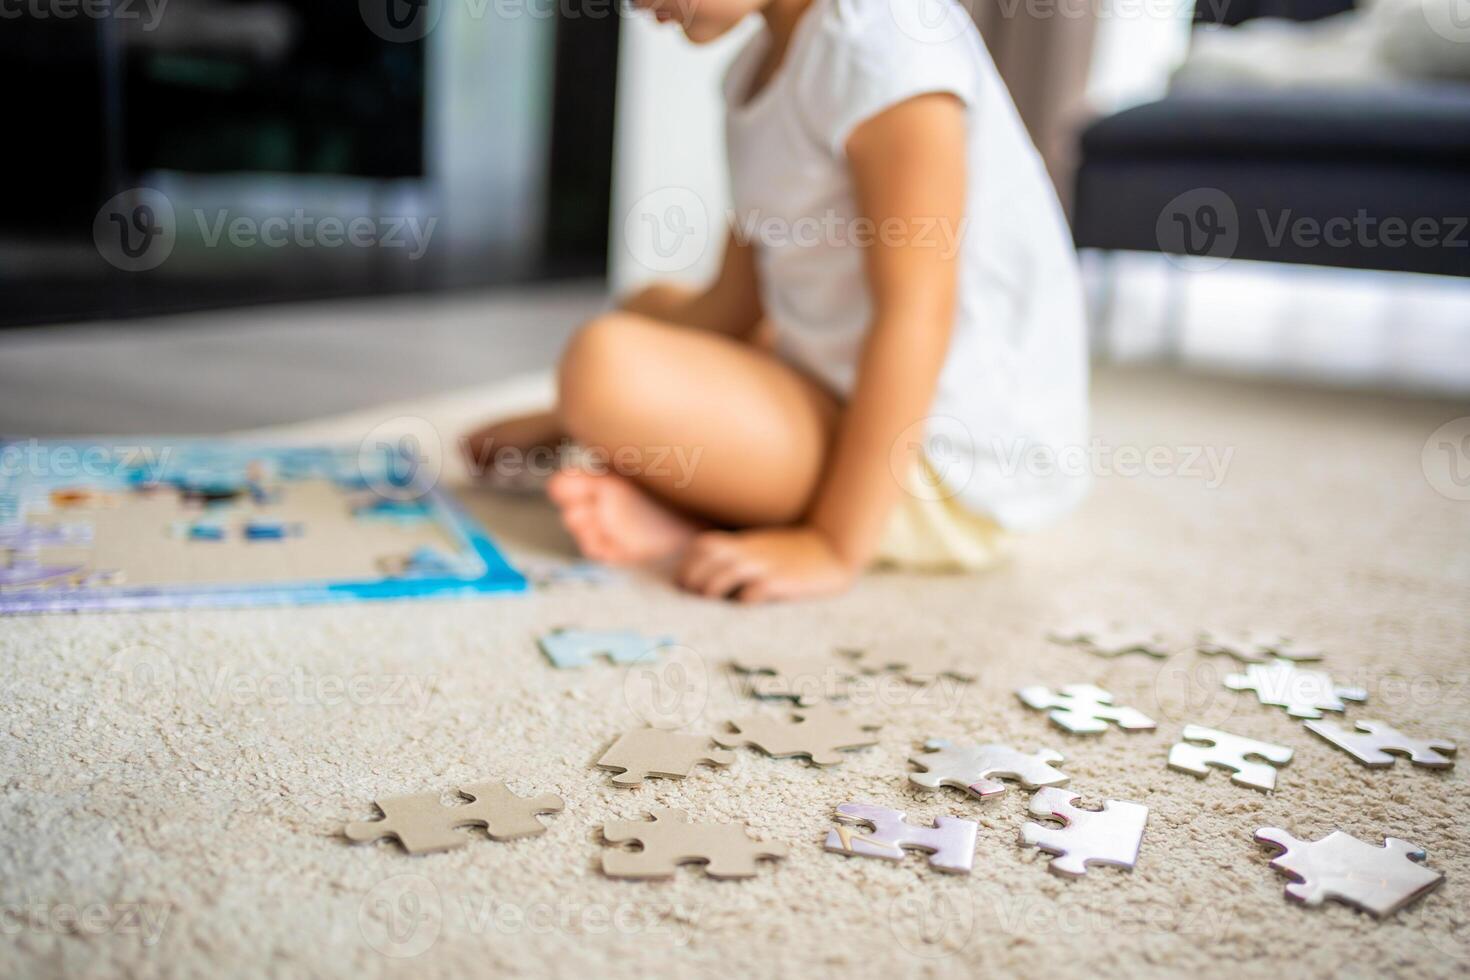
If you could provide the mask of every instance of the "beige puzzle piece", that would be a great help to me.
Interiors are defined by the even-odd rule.
[[[493,840],[507,840],[541,834],[547,829],[537,815],[560,812],[565,806],[561,798],[550,793],[528,798],[517,797],[502,782],[482,782],[457,787],[457,793],[473,802],[456,806],[444,806],[439,793],[424,793],[380,800],[375,803],[385,819],[348,823],[342,833],[356,843],[372,842],[388,837],[396,838],[409,854],[422,854],[457,849],[469,841],[469,836],[459,832],[462,827],[482,827]]]
[[[908,649],[905,653],[893,653],[868,650],[852,650],[844,651],[864,674],[895,672],[901,674],[908,680],[921,683],[942,676],[952,677],[966,682],[974,680],[977,675],[973,667],[955,653],[929,646]]]
[[[748,692],[757,698],[792,700],[803,707],[846,696],[849,680],[857,671],[849,661],[830,656],[798,655],[783,656],[777,655],[764,656],[752,655],[733,658],[730,665],[744,676]]]
[[[716,878],[748,878],[757,875],[757,860],[781,860],[788,855],[784,844],[755,841],[742,824],[693,824],[687,812],[669,808],[656,808],[651,811],[652,821],[618,821],[606,823],[603,828],[603,839],[612,844],[636,842],[643,846],[640,851],[610,850],[602,854],[602,870],[609,877],[642,880],[674,877],[679,864],[704,863],[706,875]]]
[[[1171,651],[1166,639],[1156,631],[1132,628],[1113,623],[1080,623],[1065,629],[1054,630],[1048,633],[1048,640],[1059,645],[1077,647],[1098,656],[1110,658],[1132,653],[1139,653],[1158,658],[1167,657]]]
[[[1321,661],[1324,654],[1319,650],[1307,647],[1298,647],[1290,637],[1280,633],[1268,631],[1239,631],[1207,630],[1201,632],[1197,639],[1197,649],[1200,653],[1213,656],[1226,655],[1244,664],[1257,663],[1264,664],[1272,657],[1296,662]]]
[[[722,767],[731,765],[735,760],[735,753],[715,748],[710,737],[648,728],[627,732],[620,736],[596,764],[599,768],[619,771],[610,781],[618,787],[637,787],[647,777],[687,778],[695,766],[702,763]]]
[[[817,766],[832,766],[842,762],[841,751],[877,745],[877,737],[869,733],[878,729],[880,725],[855,721],[841,711],[829,705],[819,705],[814,707],[793,709],[786,720],[769,716],[752,716],[728,721],[737,734],[717,734],[713,741],[726,748],[734,748],[747,745],[755,747],[775,758],[806,756]]]

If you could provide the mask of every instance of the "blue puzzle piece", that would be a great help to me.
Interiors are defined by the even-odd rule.
[[[400,574],[405,578],[465,577],[478,573],[474,563],[447,557],[430,547],[421,547],[412,553]]]
[[[564,669],[586,666],[597,658],[605,656],[615,664],[628,664],[656,660],[660,648],[674,645],[672,637],[647,637],[635,631],[605,631],[557,630],[540,638],[539,646],[557,668]]]
[[[433,513],[428,500],[422,498],[410,500],[400,500],[388,498],[379,498],[369,504],[355,508],[353,513],[358,519],[383,520],[401,524],[419,524],[427,522],[432,519]]]
[[[287,524],[275,521],[249,521],[243,527],[243,533],[246,540],[282,540],[288,537],[298,536],[301,532],[300,524]]]

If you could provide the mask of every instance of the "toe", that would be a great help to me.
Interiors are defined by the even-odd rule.
[[[551,477],[547,485],[547,494],[552,501],[563,508],[590,500],[596,490],[598,478],[576,470],[560,470]]]

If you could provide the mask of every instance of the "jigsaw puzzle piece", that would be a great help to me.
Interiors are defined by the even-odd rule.
[[[1156,727],[1155,721],[1135,709],[1113,705],[1113,695],[1103,689],[1087,684],[1064,685],[1057,693],[1041,685],[1030,686],[1017,691],[1018,698],[1032,709],[1049,711],[1048,717],[1056,725],[1073,734],[1097,734],[1107,730],[1110,722],[1125,730],[1132,731],[1150,730]]]
[[[302,525],[298,523],[286,523],[278,521],[272,521],[253,520],[245,523],[242,527],[244,539],[248,541],[274,541],[283,540],[289,537],[299,537],[302,532]]]
[[[672,637],[648,637],[631,630],[617,631],[556,630],[541,637],[538,644],[556,668],[565,669],[584,667],[600,657],[605,657],[615,664],[627,664],[647,662],[657,659],[658,649],[674,645]]]
[[[1321,671],[1303,669],[1285,660],[1275,660],[1268,664],[1249,664],[1244,674],[1226,675],[1224,685],[1229,689],[1237,691],[1253,690],[1262,704],[1284,708],[1290,716],[1305,719],[1321,719],[1324,711],[1344,712],[1348,700],[1360,702],[1367,700],[1367,692],[1361,688],[1336,687],[1329,675]]]
[[[0,568],[0,587],[10,588],[46,586],[63,584],[85,573],[85,566],[77,565],[46,565],[30,562],[17,562]]]
[[[1322,651],[1310,648],[1297,646],[1291,638],[1279,633],[1255,631],[1202,631],[1198,636],[1196,649],[1202,654],[1214,656],[1224,655],[1229,656],[1243,664],[1266,663],[1273,657],[1296,662],[1318,661],[1323,658]]]
[[[892,672],[900,674],[910,681],[917,683],[924,683],[944,675],[966,682],[974,680],[977,674],[973,666],[954,653],[932,647],[910,648],[904,653],[887,653],[868,650],[850,650],[845,652],[860,671],[866,674]]]
[[[0,527],[0,550],[17,551],[34,555],[40,548],[90,546],[93,542],[93,529],[91,525],[79,524],[67,524],[45,525],[26,524]]]
[[[1363,764],[1370,767],[1387,767],[1393,765],[1396,755],[1408,756],[1412,763],[1430,768],[1450,768],[1456,761],[1451,757],[1457,750],[1455,743],[1442,739],[1423,740],[1410,738],[1382,721],[1364,719],[1356,722],[1356,732],[1352,732],[1333,722],[1325,721],[1309,721],[1304,724],[1307,729],[1346,752]]]
[[[529,798],[517,797],[504,783],[482,782],[459,787],[457,792],[472,802],[456,806],[444,806],[438,793],[427,793],[389,798],[375,802],[384,819],[349,823],[344,827],[343,834],[355,843],[365,843],[395,837],[409,854],[421,854],[450,850],[465,846],[469,838],[458,831],[467,827],[481,827],[494,840],[506,840],[541,834],[546,828],[537,815],[559,812],[565,807],[563,801],[551,793]]]
[[[620,772],[611,779],[612,784],[622,787],[635,787],[648,777],[687,778],[697,764],[725,767],[735,763],[735,753],[715,748],[708,736],[684,734],[648,728],[623,733],[597,763],[597,767]]]
[[[1264,791],[1274,790],[1277,777],[1276,766],[1283,766],[1290,762],[1294,754],[1293,749],[1195,725],[1187,725],[1182,732],[1182,741],[1173,746],[1168,757],[1168,767],[1177,771],[1186,772],[1201,778],[1207,777],[1210,766],[1231,770],[1233,783]],[[1252,755],[1266,761],[1253,761]]]
[[[978,828],[977,822],[951,817],[938,817],[930,828],[908,823],[905,812],[869,804],[845,803],[837,807],[838,818],[870,825],[874,829],[868,834],[856,835],[844,825],[829,832],[825,842],[826,851],[902,861],[904,848],[930,852],[929,864],[938,870],[958,874],[968,874],[972,871]]]
[[[1016,780],[1026,789],[1064,785],[1070,777],[1053,766],[1063,761],[1061,753],[1046,749],[1029,754],[1004,745],[995,744],[958,746],[947,740],[932,739],[924,743],[925,753],[909,757],[910,761],[926,770],[909,774],[912,784],[931,790],[949,786],[964,790],[984,800],[1002,795],[1008,787],[1001,778]]]
[[[756,698],[790,700],[801,706],[808,707],[847,695],[847,683],[854,673],[854,667],[830,656],[744,656],[733,658],[730,665],[744,676],[749,693]]]
[[[1058,645],[1075,646],[1102,657],[1115,657],[1131,653],[1137,653],[1159,658],[1168,657],[1170,649],[1162,635],[1153,631],[1132,629],[1109,623],[1092,623],[1049,632],[1047,638]]]
[[[1268,827],[1257,830],[1253,839],[1278,850],[1269,867],[1294,880],[1284,889],[1289,897],[1311,907],[1330,899],[1353,906],[1381,918],[1412,904],[1443,881],[1444,873],[1423,867],[1427,852],[1413,844],[1398,838],[1386,838],[1383,847],[1374,846],[1337,830],[1317,842],[1304,842],[1281,829]]]
[[[637,842],[643,847],[641,851],[609,850],[602,854],[602,871],[610,877],[642,880],[672,878],[680,864],[704,863],[706,875],[716,878],[748,878],[757,875],[757,860],[781,860],[788,855],[784,844],[754,841],[742,824],[694,824],[686,812],[668,808],[656,808],[651,811],[652,821],[618,821],[606,823],[603,828],[603,839],[612,844]]]
[[[1101,811],[1082,810],[1072,804],[1079,796],[1060,789],[1044,788],[1036,793],[1030,801],[1029,810],[1032,816],[1060,820],[1066,825],[1061,829],[1028,821],[1021,830],[1021,843],[1058,856],[1048,864],[1053,873],[1075,877],[1086,874],[1088,864],[1105,864],[1132,869],[1136,864],[1148,813],[1147,807],[1131,802],[1106,800]]]
[[[713,741],[725,748],[752,746],[775,758],[806,756],[816,766],[832,766],[843,762],[842,752],[876,745],[878,740],[871,732],[878,730],[879,725],[853,721],[849,716],[832,706],[823,704],[794,710],[785,719],[768,716],[752,716],[727,722],[736,734],[716,734]]]

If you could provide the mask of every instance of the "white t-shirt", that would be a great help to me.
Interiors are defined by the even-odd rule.
[[[945,484],[938,496],[955,495],[970,508],[1014,529],[1034,528],[1060,515],[1082,498],[1088,482],[1084,469],[1066,463],[1083,450],[1087,432],[1087,363],[1085,317],[1075,252],[1053,186],[971,19],[951,0],[813,0],[775,76],[751,99],[749,93],[770,38],[764,30],[738,55],[726,78],[727,138],[736,231],[754,240],[763,306],[774,327],[778,353],[845,396],[851,394],[872,310],[861,245],[882,230],[859,221],[845,146],[856,126],[900,102],[925,93],[952,93],[965,103],[969,130],[967,214],[960,229],[931,229],[934,246],[959,249],[957,310],[952,339],[921,445]],[[919,18],[939,3],[944,17],[937,23]]]

